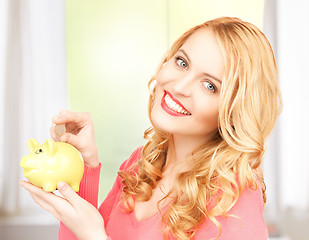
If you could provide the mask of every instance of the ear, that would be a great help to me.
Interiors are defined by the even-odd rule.
[[[30,140],[29,138],[28,145],[29,152],[32,152],[34,148],[35,149],[39,144],[39,142],[32,138]]]
[[[156,80],[152,80],[154,81],[150,82],[149,86],[149,90],[150,94],[152,94],[153,96],[154,92],[156,86],[156,82],[157,84]]]
[[[56,151],[56,147],[54,142],[50,139],[46,140],[44,144],[46,147],[48,155],[50,156],[54,155],[55,151]]]

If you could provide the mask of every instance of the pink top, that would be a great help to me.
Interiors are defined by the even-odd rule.
[[[130,213],[124,212],[122,207],[119,203],[123,185],[119,176],[117,176],[114,185],[104,201],[99,208],[99,211],[103,217],[107,235],[113,240],[159,240],[163,238],[161,223],[161,215],[158,213],[142,221],[137,221],[134,212]],[[217,239],[224,240],[268,240],[268,235],[267,228],[263,216],[263,200],[260,185],[257,190],[245,189],[235,206],[227,213],[238,216],[238,218],[232,217],[219,217],[216,219],[220,222],[222,229],[222,235]],[[100,170],[101,166],[94,168],[86,167],[80,188],[79,195],[97,207],[98,190]],[[210,220],[205,226],[201,227],[195,235],[194,239],[199,240],[206,240],[218,237],[219,230]],[[59,240],[72,240],[77,238],[61,222],[59,232]],[[133,153],[128,160],[121,165],[120,170],[125,169],[140,158],[142,148],[138,148]]]

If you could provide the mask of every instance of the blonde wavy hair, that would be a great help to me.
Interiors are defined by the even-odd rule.
[[[278,85],[278,75],[274,55],[270,44],[264,34],[254,25],[236,18],[222,17],[204,23],[192,28],[183,34],[171,47],[163,59],[156,73],[149,82],[148,86],[152,85],[165,62],[171,59],[190,36],[200,29],[210,29],[214,32],[223,54],[225,67],[220,96],[218,132],[211,141],[195,150],[188,160],[193,163],[192,169],[179,173],[173,187],[164,199],[173,194],[173,200],[166,211],[162,216],[162,221],[164,228],[164,235],[167,240],[171,234],[178,239],[191,239],[206,218],[211,221],[219,228],[219,236],[223,233],[216,216],[226,216],[228,211],[235,205],[244,188],[257,189],[257,180],[261,183],[263,193],[264,205],[266,202],[264,177],[260,167],[264,150],[265,138],[270,134],[281,111],[281,97]],[[170,134],[157,129],[152,123],[152,127],[146,130],[144,136],[148,140],[143,148],[141,159],[127,171],[120,171],[119,175],[124,185],[122,202],[128,211],[134,211],[134,198],[140,201],[148,201],[152,195],[152,191],[156,186],[162,175],[162,170],[165,164],[168,145],[172,140]],[[154,100],[155,87],[150,93],[148,113],[150,118]],[[208,209],[210,201],[217,195],[216,204],[212,209]]]

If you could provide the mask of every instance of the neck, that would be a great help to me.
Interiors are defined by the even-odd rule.
[[[186,161],[189,156],[191,155],[194,150],[206,142],[205,138],[199,139],[186,136],[173,135],[168,147],[167,153],[167,157],[166,161],[165,170],[169,170],[176,173],[187,170],[190,168],[190,162]]]

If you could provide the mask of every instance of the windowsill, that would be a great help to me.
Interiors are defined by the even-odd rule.
[[[269,238],[269,240],[292,240],[290,238],[284,237],[273,237]]]
[[[45,213],[25,213],[23,214],[16,215],[10,216],[0,216],[0,226],[9,225],[25,225],[23,226],[30,225],[59,225],[59,224],[58,220],[54,218],[51,214]]]
[[[51,214],[44,212],[34,212],[36,211],[12,216],[0,216],[0,227],[1,239],[10,240],[22,239],[27,240],[54,240],[58,238],[59,222]]]

